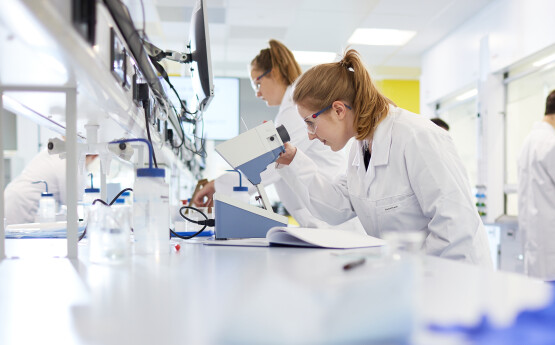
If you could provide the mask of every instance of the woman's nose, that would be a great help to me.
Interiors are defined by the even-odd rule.
[[[308,133],[308,136],[309,140],[313,140],[317,138],[317,136],[314,132],[314,134]]]
[[[256,90],[256,96],[257,98],[261,98],[262,96],[261,92],[260,91],[259,89],[257,92]]]

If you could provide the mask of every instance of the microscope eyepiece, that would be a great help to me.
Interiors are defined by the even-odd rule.
[[[277,127],[276,130],[280,137],[283,143],[289,142],[290,141],[290,137],[284,125],[281,125]]]

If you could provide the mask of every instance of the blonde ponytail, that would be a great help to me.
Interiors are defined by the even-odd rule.
[[[299,65],[296,61],[292,52],[284,45],[280,42],[273,39],[269,41],[270,48],[263,49],[259,53],[251,62],[251,67],[255,68],[261,71],[273,70],[272,76],[278,79],[288,86],[292,84],[301,74],[301,69]]]
[[[303,74],[296,83],[293,98],[294,102],[313,109],[323,109],[337,100],[342,100],[352,106],[355,116],[353,124],[357,140],[361,140],[372,136],[378,124],[387,116],[390,104],[393,104],[389,99],[382,95],[373,83],[369,74],[356,50],[350,48],[339,62],[324,64],[313,67]]]

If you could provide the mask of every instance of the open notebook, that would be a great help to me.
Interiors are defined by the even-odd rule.
[[[265,239],[258,239],[252,238],[228,240],[210,240],[203,243],[206,245],[221,245],[244,246],[292,246],[341,249],[372,247],[385,245],[385,241],[377,238],[361,234],[358,234],[343,230],[314,228],[278,227],[272,227],[268,232]]]

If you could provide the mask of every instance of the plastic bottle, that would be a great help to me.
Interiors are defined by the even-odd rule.
[[[143,169],[137,169],[137,175],[133,189],[134,193],[133,214],[133,224],[135,243],[135,253],[142,254],[161,254],[168,253],[170,249],[169,242],[169,186],[164,182],[165,173],[165,169],[151,168],[145,168]]]
[[[93,183],[93,175],[91,172],[89,175],[91,178],[90,188],[85,188],[83,198],[83,202],[82,202],[84,214],[84,218],[87,218],[87,214],[94,201],[94,200],[102,198],[101,197],[99,188],[94,188]]]
[[[248,192],[248,187],[242,185],[242,177],[241,173],[237,170],[228,170],[226,171],[233,172],[237,172],[239,176],[239,186],[234,186],[233,189],[233,193],[232,197],[245,203],[249,204],[250,200],[250,196]]]
[[[124,204],[127,205],[132,205],[132,199],[129,191],[126,191],[122,193],[120,197],[121,198],[124,200]]]
[[[39,206],[36,217],[36,222],[42,223],[43,222],[55,222],[56,218],[56,202],[54,198],[52,193],[48,193],[48,185],[46,181],[39,181],[31,182],[34,184],[41,183],[45,183],[45,192],[41,193],[41,197],[39,201]]]
[[[149,148],[149,168],[136,169],[136,177],[133,189],[133,215],[132,219],[135,245],[135,254],[153,254],[158,255],[170,252],[170,241],[169,222],[170,218],[169,205],[169,186],[165,181],[165,170],[152,167],[152,148],[149,142],[144,139],[127,139],[118,141],[111,143],[120,143],[138,141],[146,143]]]

